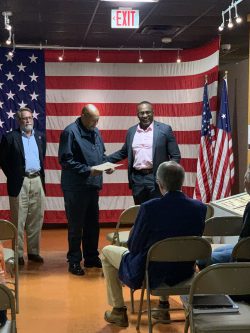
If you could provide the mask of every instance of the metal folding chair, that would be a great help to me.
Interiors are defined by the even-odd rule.
[[[6,271],[10,276],[14,280],[7,279],[6,282],[10,289],[14,292],[16,301],[16,310],[19,314],[19,275],[18,264],[18,260],[17,239],[18,241],[17,231],[16,227],[9,221],[0,219],[0,241],[7,241],[7,240],[11,241],[11,248],[6,248],[5,245],[3,250],[5,263],[6,267]]]

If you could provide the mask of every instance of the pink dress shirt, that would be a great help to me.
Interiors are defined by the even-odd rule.
[[[138,170],[145,169],[152,169],[153,167],[153,155],[152,151],[153,145],[153,127],[154,129],[153,122],[152,122],[149,127],[145,130],[142,129],[139,124],[138,124],[136,132],[133,140],[132,147],[134,159],[133,167]]]

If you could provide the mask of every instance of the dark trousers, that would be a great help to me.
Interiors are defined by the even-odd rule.
[[[134,200],[135,205],[139,205],[144,202],[154,198],[158,198],[162,196],[158,187],[157,183],[155,182],[155,178],[153,173],[152,173],[145,175],[137,173],[133,173],[132,176],[132,192]]]
[[[79,263],[83,258],[87,261],[94,260],[99,254],[98,250],[99,230],[99,207],[98,203],[99,197],[99,192],[95,189],[87,189],[83,191],[64,191],[64,197],[65,207],[68,223],[68,241],[69,249],[67,254],[67,258],[70,263]]]

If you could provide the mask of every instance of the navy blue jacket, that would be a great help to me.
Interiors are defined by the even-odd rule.
[[[7,178],[7,188],[9,196],[17,197],[19,195],[23,182],[25,174],[25,157],[23,144],[22,139],[22,135],[20,129],[17,129],[13,131],[8,133],[4,136],[2,138],[0,146],[0,165],[3,171]],[[35,129],[34,134],[36,142],[38,147],[40,163],[41,171],[40,169],[41,179],[44,187],[44,182],[45,178],[43,162],[45,157],[46,149],[46,142],[45,135]]]
[[[103,163],[105,160],[105,149],[103,141],[97,128],[94,129],[94,131],[90,131],[84,128],[79,117],[76,121],[65,128],[60,137],[59,152],[59,162],[62,166],[61,183],[63,190],[80,191],[89,188],[101,189],[102,185],[102,176],[90,176],[91,167]],[[92,141],[91,132],[94,136],[94,142]]]
[[[200,236],[203,234],[206,212],[206,205],[196,200],[190,198],[181,192],[167,192],[162,198],[153,199],[142,204],[141,206],[131,234],[128,241],[128,248],[130,252],[123,256],[119,270],[119,277],[123,283],[134,289],[141,288],[142,282],[144,278],[146,259],[147,253],[150,247],[158,241],[169,237],[188,236]],[[194,272],[194,262],[187,262],[183,263],[153,263],[150,269],[153,273],[153,278],[150,282],[153,288],[163,282],[172,285],[182,281],[191,276]]]
[[[181,157],[178,145],[172,130],[171,126],[160,122],[154,121],[153,140],[153,172],[155,176],[158,167],[161,163],[170,160],[172,160],[178,163],[180,162]],[[129,188],[132,188],[132,176],[134,159],[133,154],[132,145],[138,124],[128,129],[125,142],[120,150],[108,156],[108,161],[115,163],[120,161],[128,157],[128,172]]]

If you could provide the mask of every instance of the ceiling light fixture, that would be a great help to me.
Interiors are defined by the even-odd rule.
[[[232,0],[231,4],[229,6],[226,10],[222,11],[222,22],[220,26],[218,28],[219,31],[223,31],[225,26],[225,16],[228,12],[228,22],[227,26],[230,30],[231,29],[235,26],[234,25],[232,18],[232,10],[236,11],[235,12],[235,16],[234,18],[236,23],[239,24],[242,22],[242,18],[238,15],[237,9],[237,5],[243,1],[244,0],[235,0],[237,1]]]
[[[237,10],[237,4],[234,4],[235,14],[235,20],[237,24],[240,24],[242,21],[242,17],[239,16]]]
[[[228,25],[227,25],[229,29],[233,28],[234,25],[233,24],[231,14],[231,8],[229,11],[229,16]]]
[[[101,60],[99,50],[98,48],[97,58],[96,56],[96,62],[98,62],[98,64]]]
[[[10,16],[12,16],[12,12],[7,11],[3,11],[5,12],[2,12],[2,14],[4,17],[4,26],[5,30],[7,30],[9,34],[8,39],[6,41],[6,45],[11,45],[12,33],[12,27],[10,23]]]
[[[13,58],[15,50],[15,46],[14,33],[12,36],[12,42],[13,46],[12,50],[9,51],[8,54],[11,58],[12,56]]]
[[[143,57],[142,59],[140,48],[139,50],[139,56],[138,61],[139,63],[143,63]]]
[[[177,63],[181,63],[180,50],[178,49],[177,53],[177,57],[176,61]]]
[[[59,61],[63,61],[64,59],[64,48],[62,53],[58,58]]]
[[[219,31],[223,31],[224,30],[225,22],[224,14],[222,11],[222,22],[220,26],[218,28]]]

